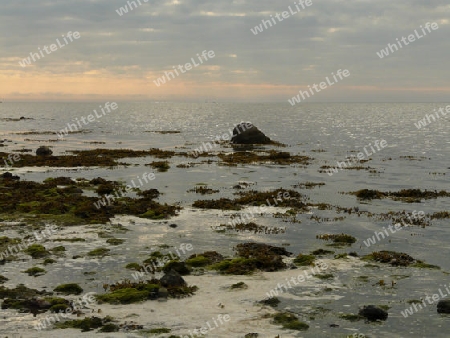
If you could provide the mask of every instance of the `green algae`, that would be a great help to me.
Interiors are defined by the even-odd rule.
[[[97,248],[87,253],[88,256],[95,257],[102,257],[108,255],[110,251],[110,249],[104,248]]]
[[[295,330],[302,331],[309,329],[309,325],[303,322],[299,321],[297,317],[294,314],[286,312],[282,312],[274,315],[274,324],[281,325],[283,329]]]
[[[266,271],[268,272],[281,270],[287,267],[283,260],[282,256],[290,256],[291,254],[281,247],[270,246],[270,245],[259,243],[240,243],[234,248],[237,253],[237,257],[231,259],[227,259],[209,266],[209,269],[216,270],[224,274],[228,274],[243,275],[250,274],[257,270]]]
[[[192,267],[203,267],[208,265],[211,264],[211,260],[205,256],[199,255],[198,256],[188,259],[184,262],[188,265]]]
[[[350,235],[345,234],[341,233],[343,234],[324,234],[316,235],[316,238],[319,239],[325,240],[327,241],[332,240],[334,244],[341,245],[350,245],[356,242],[356,238]]]
[[[66,295],[75,294],[73,295],[78,295],[82,293],[84,291],[83,290],[78,284],[74,283],[69,283],[67,284],[62,284],[58,286],[53,290],[56,292],[61,293]]]
[[[27,275],[37,277],[45,274],[46,272],[46,270],[42,268],[38,267],[32,267],[22,272],[29,274]]]
[[[111,245],[119,245],[124,243],[125,241],[126,240],[115,238],[110,238],[106,240],[106,244],[107,243]]]
[[[314,265],[314,262],[316,258],[315,255],[309,255],[299,254],[294,260],[293,262],[298,266],[309,266]]]
[[[75,320],[69,320],[62,322],[55,323],[55,328],[63,329],[72,328],[77,329],[81,329],[81,332],[86,332],[91,331],[95,329],[101,328],[106,325],[111,323],[114,320],[108,316],[102,319],[103,318],[95,317],[88,317],[83,319]]]
[[[25,248],[24,252],[36,259],[37,258],[44,258],[50,255],[50,254],[43,245],[37,244],[32,244],[34,245],[30,245],[26,250]]]
[[[141,281],[136,283],[129,280],[125,280],[119,283],[105,286],[111,291],[108,293],[96,296],[98,301],[113,304],[130,304],[147,300],[153,300],[158,298],[158,292],[161,287],[160,280],[154,278],[145,282]],[[181,286],[179,287],[167,287],[167,291],[170,298],[179,298],[191,296],[199,289],[195,286]]]
[[[97,198],[85,196],[79,193],[74,193],[73,189],[78,189],[77,182],[70,180],[72,185],[63,189],[57,183],[70,183],[66,178],[58,178],[41,183],[26,181],[19,181],[7,179],[0,179],[0,189],[7,192],[0,195],[0,217],[6,220],[12,220],[21,219],[32,224],[49,221],[66,225],[85,224],[103,224],[109,222],[115,215],[124,214],[153,219],[166,219],[177,214],[181,208],[177,206],[163,205],[153,200],[160,193],[155,189],[140,192],[139,198],[128,197],[115,190],[115,195]],[[120,183],[115,183],[110,187],[120,187]],[[12,199],[17,203],[9,203]],[[96,185],[90,184],[90,188]],[[103,191],[111,191],[107,189]]]

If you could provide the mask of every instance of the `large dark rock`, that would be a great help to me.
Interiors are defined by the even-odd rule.
[[[388,313],[384,310],[380,308],[373,305],[367,305],[369,306],[365,306],[359,311],[359,315],[366,318],[366,319],[370,321],[385,320],[388,318]]]
[[[437,311],[438,313],[442,313],[449,314],[450,312],[450,299],[443,299],[445,300],[440,300],[437,305]]]
[[[49,147],[45,146],[40,146],[36,151],[36,155],[39,156],[49,156],[53,154],[52,150]]]
[[[237,144],[269,144],[273,143],[270,138],[263,133],[255,126],[249,122],[242,122],[234,127],[233,131],[233,135],[230,143]]]
[[[164,287],[169,287],[167,288],[174,287],[182,287],[187,285],[185,281],[180,274],[173,270],[171,270],[163,276],[160,280],[161,285]]]
[[[173,270],[181,275],[182,276],[191,274],[190,273],[190,271],[186,265],[186,263],[184,262],[174,261],[170,261],[163,267],[163,271],[165,272],[169,272],[172,270]]]
[[[2,174],[1,173],[0,178],[2,178],[8,180],[20,180],[20,177],[12,174],[13,173],[7,172],[6,172]]]

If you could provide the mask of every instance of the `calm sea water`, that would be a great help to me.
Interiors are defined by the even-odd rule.
[[[218,165],[214,157],[212,163],[205,163],[188,168],[177,168],[176,164],[201,161],[178,157],[170,159],[171,169],[165,173],[156,173],[156,179],[147,188],[157,188],[163,193],[160,201],[179,204],[190,211],[193,200],[207,198],[233,197],[233,186],[240,181],[255,182],[254,189],[292,188],[300,182],[321,182],[326,184],[311,190],[297,190],[316,203],[328,203],[334,206],[359,208],[374,213],[393,211],[423,211],[428,214],[450,210],[450,198],[431,199],[420,203],[405,203],[382,199],[360,204],[353,196],[341,193],[367,188],[388,191],[415,188],[433,190],[450,190],[450,152],[449,119],[442,118],[419,130],[414,124],[445,104],[360,103],[356,104],[305,104],[294,107],[284,104],[185,103],[149,102],[135,103],[117,102],[120,108],[84,126],[80,134],[70,134],[60,141],[55,133],[84,116],[88,116],[103,103],[6,103],[0,104],[0,138],[8,140],[0,151],[9,152],[25,148],[34,150],[41,145],[51,146],[55,154],[62,154],[68,150],[102,148],[124,148],[135,149],[161,148],[189,151],[225,133],[239,121],[250,121],[274,140],[288,145],[281,150],[313,157],[312,163],[305,168],[300,166],[254,165],[231,167]],[[279,245],[284,243],[294,253],[307,253],[325,245],[314,237],[321,233],[349,233],[359,240],[352,247],[337,252],[356,251],[360,256],[376,250],[392,250],[405,252],[428,263],[441,266],[442,271],[394,268],[386,267],[376,270],[362,267],[351,274],[335,272],[336,278],[328,284],[338,286],[351,285],[351,290],[344,287],[335,293],[344,298],[331,302],[311,301],[307,306],[322,306],[335,312],[353,313],[358,306],[371,303],[389,305],[389,319],[381,325],[345,322],[341,324],[372,337],[446,337],[450,326],[450,318],[438,316],[434,304],[405,320],[399,313],[408,306],[404,300],[418,299],[437,292],[441,285],[450,283],[450,279],[444,271],[450,271],[448,256],[449,219],[436,220],[427,228],[414,227],[397,233],[369,248],[364,245],[363,241],[391,223],[361,216],[338,214],[334,211],[313,209],[309,214],[298,215],[301,223],[286,223],[266,215],[257,219],[260,225],[287,227],[286,233],[273,236],[243,234],[232,236],[215,233],[210,227],[227,221],[230,217],[217,212],[191,211],[174,220],[179,226],[177,231],[163,231],[157,234],[146,228],[128,235],[135,246],[119,249],[119,258],[104,261],[102,269],[110,276],[122,278],[116,267],[135,260],[142,253],[139,245],[154,240],[175,245],[182,239],[191,241],[198,252],[213,250],[232,255],[232,247],[241,242],[252,240]],[[135,165],[110,169],[52,170],[45,172],[22,172],[22,179],[41,181],[48,177],[61,176],[93,178],[97,176],[127,182],[151,169],[143,165],[154,159],[125,159]],[[325,165],[333,166],[378,140],[385,140],[389,146],[372,154],[367,164],[373,171],[341,170],[332,176],[318,170]],[[324,329],[336,319],[325,313],[314,321],[311,329],[298,336],[307,337],[334,336]],[[371,280],[391,279],[397,275],[398,287],[389,290],[354,281],[360,275],[369,276]],[[187,191],[199,183],[204,183],[221,192],[210,197],[200,197]],[[281,306],[301,314],[306,306],[285,294]],[[37,278],[42,285],[53,284],[63,270],[67,279],[73,278],[69,268]],[[316,222],[311,215],[331,218],[345,216],[343,221]],[[4,120],[22,116],[32,119],[17,121]],[[153,131],[179,131],[179,134],[160,134]],[[232,151],[229,147],[217,147],[213,151]],[[302,294],[299,288],[291,291],[291,295]],[[336,331],[336,337],[346,336],[341,332]],[[42,134],[23,134],[32,131]]]

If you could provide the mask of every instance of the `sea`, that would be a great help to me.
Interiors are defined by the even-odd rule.
[[[28,255],[15,264],[0,265],[0,274],[10,279],[3,285],[9,288],[21,283],[29,287],[48,290],[68,281],[80,283],[85,292],[104,293],[103,284],[131,278],[125,265],[130,262],[140,262],[162,244],[178,250],[182,243],[192,245],[194,254],[212,250],[232,258],[237,243],[256,242],[284,247],[295,255],[323,248],[335,251],[335,255],[352,252],[360,256],[335,259],[333,255],[324,257],[332,277],[328,279],[312,278],[279,294],[280,303],[276,309],[259,304],[269,291],[292,276],[298,276],[305,268],[243,276],[223,276],[207,271],[186,277],[187,283],[199,286],[199,291],[192,297],[164,302],[152,301],[131,305],[94,305],[92,312],[102,308],[102,315],[111,315],[121,322],[134,321],[146,329],[169,328],[172,335],[184,337],[220,314],[228,314],[231,320],[207,332],[206,337],[243,337],[249,333],[259,333],[258,337],[416,337],[449,337],[450,316],[437,314],[435,301],[405,317],[402,312],[416,302],[450,288],[449,264],[450,218],[434,219],[425,227],[412,225],[366,246],[367,239],[391,225],[391,221],[380,216],[392,211],[430,215],[450,210],[450,198],[443,197],[410,203],[389,199],[361,200],[348,193],[364,189],[392,192],[407,189],[450,191],[450,148],[449,117],[436,112],[450,103],[304,103],[292,107],[286,103],[248,103],[116,102],[118,109],[95,115],[107,102],[71,103],[26,103],[4,102],[0,104],[0,151],[9,153],[29,149],[34,153],[39,146],[49,146],[55,155],[65,155],[70,151],[101,148],[143,150],[154,148],[191,153],[208,142],[214,146],[207,151],[211,157],[191,158],[178,155],[169,159],[170,169],[166,172],[154,172],[155,178],[142,188],[161,191],[159,202],[180,205],[183,209],[171,220],[153,221],[125,215],[114,218],[109,225],[83,225],[62,228],[58,236],[80,236],[88,240],[84,243],[67,243],[67,253],[41,277],[30,277],[20,271],[35,265]],[[332,208],[313,208],[296,216],[296,222],[288,222],[272,215],[282,209],[274,207],[255,216],[254,222],[263,226],[284,228],[283,232],[272,234],[219,232],[215,230],[219,224],[227,223],[235,212],[193,208],[192,203],[199,199],[235,198],[234,186],[242,182],[261,192],[280,188],[297,190],[312,204],[331,204]],[[251,122],[269,137],[285,146],[260,146],[259,150],[273,149],[311,158],[309,165],[265,163],[225,166],[215,154],[234,151],[227,142],[213,142],[242,121]],[[153,170],[147,164],[155,158],[123,158],[129,164],[110,168],[90,167],[66,168],[30,167],[11,170],[23,180],[42,181],[50,177],[62,176],[91,179],[98,177],[127,183]],[[41,337],[80,336],[79,330],[35,330],[36,322],[49,314],[32,315],[8,309],[0,311],[0,337]],[[359,257],[381,250],[403,252],[427,263],[439,266],[441,270],[391,266],[387,264],[369,265]],[[113,255],[100,259],[71,259],[72,255],[99,247],[105,242],[97,233],[119,223],[131,230],[119,235],[127,242],[111,249]],[[361,306],[369,305],[386,306],[389,316],[386,321],[374,323],[344,320],[342,314],[357,314]],[[291,311],[310,326],[306,331],[283,330],[264,314]],[[327,234],[352,234],[358,241],[349,247],[329,249],[316,235]],[[83,337],[140,337],[151,336],[141,332],[96,333],[82,332]],[[362,152],[366,161],[359,170],[344,168],[343,161]],[[202,184],[220,192],[204,196],[189,191]],[[58,137],[63,129],[81,120],[77,132]],[[249,289],[230,292],[229,285],[243,281]],[[342,213],[342,208],[356,208],[363,213]],[[322,183],[308,190],[303,184],[307,182]],[[0,173],[10,170],[0,158]],[[11,235],[0,226],[0,236]],[[48,239],[44,245],[61,245]]]

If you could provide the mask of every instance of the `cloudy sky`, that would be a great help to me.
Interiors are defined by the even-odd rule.
[[[36,100],[53,101],[129,100],[226,101],[285,101],[311,85],[320,82],[339,69],[348,69],[351,75],[333,86],[310,97],[309,102],[393,102],[444,102],[449,100],[450,88],[450,3],[445,0],[312,0],[312,5],[255,35],[250,30],[272,15],[296,8],[293,0],[142,0],[138,7],[120,16],[116,10],[129,5],[126,0],[0,0],[0,99],[14,101]],[[204,50],[214,51],[215,57],[159,87],[153,82],[174,66],[186,63]],[[438,29],[382,59],[376,54],[398,38],[412,34],[427,23],[437,22]],[[25,67],[18,62],[54,43],[69,32],[79,31],[81,37]]]

